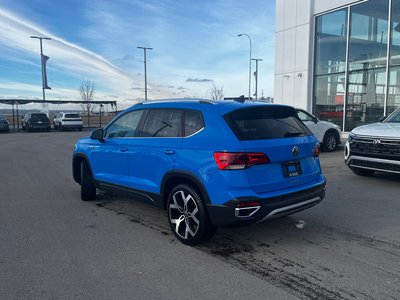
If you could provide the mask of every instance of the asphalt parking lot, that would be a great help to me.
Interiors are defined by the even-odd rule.
[[[184,246],[175,239],[169,228],[165,212],[147,205],[114,195],[102,194],[97,202],[81,202],[79,188],[71,177],[71,157],[74,141],[88,132],[52,132],[0,134],[0,299],[62,299],[239,299],[243,298],[266,299],[400,299],[400,176],[378,174],[369,178],[356,176],[344,165],[342,152],[322,153],[321,160],[328,182],[326,199],[312,209],[285,218],[242,228],[220,229],[211,241],[199,247]]]

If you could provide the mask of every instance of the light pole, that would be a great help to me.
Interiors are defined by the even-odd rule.
[[[258,62],[261,61],[262,61],[262,59],[258,59],[254,58],[256,59],[251,59],[254,60],[256,63],[255,80],[255,100],[259,99],[258,98]]]
[[[146,66],[147,62],[146,61],[146,51],[149,50],[153,50],[153,48],[145,47],[136,47],[139,49],[143,49],[144,51],[144,67],[145,83],[145,101],[147,101],[147,70]]]
[[[248,96],[248,100],[250,100],[251,96],[251,68],[252,52],[252,43],[251,39],[249,35],[245,33],[241,33],[243,34],[239,34],[238,37],[245,36],[249,39],[250,50],[249,65],[249,87]]]
[[[43,51],[42,40],[51,40],[51,38],[35,36],[30,36],[30,38],[37,39],[39,39],[40,43],[40,51],[41,59],[42,77],[42,85],[43,97],[43,101],[45,101],[45,87],[46,89],[45,82],[45,66],[43,60]]]

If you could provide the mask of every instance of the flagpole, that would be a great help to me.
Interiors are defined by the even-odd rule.
[[[39,39],[40,43],[40,50],[41,62],[42,80],[42,86],[43,102],[43,106],[45,109],[45,90],[47,86],[47,81],[45,78],[45,67],[46,59],[44,58],[43,51],[42,40],[51,40],[51,38],[46,37],[30,36],[30,38]],[[48,109],[46,110],[48,111]],[[48,113],[50,112],[46,112]]]

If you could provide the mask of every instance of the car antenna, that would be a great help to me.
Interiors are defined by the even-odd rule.
[[[245,98],[244,95],[239,96],[238,98],[234,98],[234,101],[238,102],[243,103],[245,102]]]

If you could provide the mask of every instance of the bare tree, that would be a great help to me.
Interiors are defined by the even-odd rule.
[[[89,128],[90,126],[90,114],[92,113],[96,106],[94,103],[90,103],[94,100],[95,94],[95,87],[93,83],[89,80],[85,80],[87,81],[82,82],[79,88],[79,90],[81,97],[82,101],[87,101],[87,103],[82,103],[81,106],[83,111],[87,114],[88,126]]]
[[[219,87],[217,87],[214,83],[210,91],[210,95],[212,100],[222,100],[224,97],[223,86]]]

